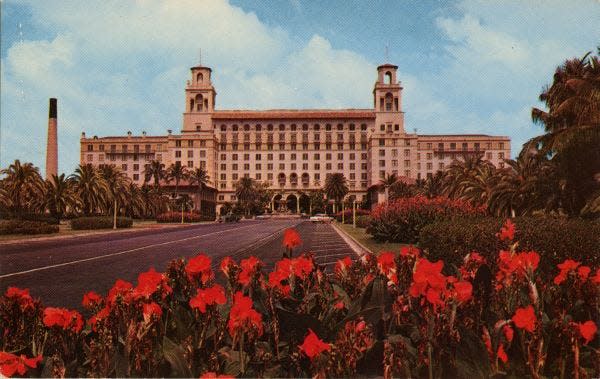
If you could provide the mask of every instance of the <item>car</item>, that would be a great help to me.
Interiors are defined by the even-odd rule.
[[[312,222],[330,223],[333,219],[333,217],[331,217],[326,214],[319,213],[309,218],[311,219],[308,219]]]
[[[230,213],[219,217],[218,222],[239,222],[241,218],[241,216],[237,214]]]
[[[270,214],[264,214],[260,215],[258,215],[254,218],[257,220],[259,220],[270,219],[272,216]]]

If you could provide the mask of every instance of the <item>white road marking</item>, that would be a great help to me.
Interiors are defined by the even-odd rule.
[[[315,250],[309,250],[309,252],[319,252],[336,251],[340,251],[340,248],[338,247],[336,248],[323,249]],[[348,246],[346,246],[348,250],[353,250]]]
[[[345,243],[336,243],[334,244],[330,244],[314,245],[311,247],[318,248],[329,248],[338,247],[349,246]]]
[[[346,253],[339,253],[335,254],[323,255],[315,256],[315,259],[330,257],[340,256],[347,255],[345,256],[350,256],[351,254],[350,255],[347,251]],[[353,252],[352,250],[351,252]]]
[[[158,246],[162,246],[179,242],[196,239],[229,232],[252,227],[258,225],[251,225],[235,228],[225,230],[202,235],[184,238],[177,240],[148,245],[136,248],[93,257],[55,264],[23,271],[0,275],[0,279],[16,276],[24,274],[46,270],[54,268],[72,265],[84,262],[92,261],[109,257],[116,256],[149,248]]]

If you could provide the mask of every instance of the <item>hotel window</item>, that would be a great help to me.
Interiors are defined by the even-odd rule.
[[[290,169],[292,170],[296,170],[297,166],[296,167],[296,163],[291,163],[291,167]]]
[[[431,160],[433,155],[432,153],[427,153],[427,160]]]
[[[379,178],[383,179],[385,176],[385,171],[381,170],[380,172],[379,170]]]
[[[255,128],[256,131],[261,131],[262,128],[260,124],[257,124]]]
[[[250,164],[246,163],[244,165],[244,171],[246,171],[250,170]]]
[[[339,150],[343,150],[343,143],[337,143],[337,149]]]
[[[326,170],[331,170],[332,168],[332,167],[331,163],[326,163]]]
[[[355,180],[356,177],[355,173],[350,173],[350,180]]]
[[[326,160],[331,160],[332,158],[332,157],[331,153],[326,153]]]
[[[255,177],[256,179],[257,180],[261,180],[261,173],[256,173]]]
[[[201,140],[200,143],[200,147],[206,147],[206,140]]]
[[[267,175],[267,179],[269,180],[273,180],[273,173],[268,173]]]
[[[320,154],[319,153],[315,153],[314,155],[314,159],[317,160],[321,159],[320,158]]]
[[[314,148],[315,150],[319,150],[320,148],[320,143],[314,143]]]
[[[379,166],[381,167],[385,167],[385,160],[380,160],[379,162]]]
[[[122,164],[121,167],[122,171],[127,171],[127,164]]]
[[[331,150],[332,148],[332,147],[331,143],[327,143],[326,142],[325,147],[327,150]]]
[[[104,145],[99,145],[99,151],[104,151]]]
[[[432,163],[427,163],[427,170],[431,170],[433,166]]]
[[[486,153],[486,158],[489,160],[493,159],[492,158],[492,154],[493,153],[490,152]]]
[[[361,168],[362,170],[366,170],[367,168],[367,163],[361,163]]]
[[[365,143],[361,143],[361,150],[367,150],[367,144]]]
[[[237,161],[238,159],[238,154],[232,154],[232,160]]]
[[[480,143],[474,143],[474,147],[475,151],[479,151],[480,149]]]
[[[367,178],[367,173],[361,173],[361,180],[366,180]]]
[[[267,169],[269,170],[273,170],[273,165],[272,163],[268,163],[267,165]]]
[[[303,124],[302,126],[302,130],[304,131],[308,131],[308,126],[307,124]]]
[[[343,141],[343,135],[342,133],[338,133],[337,136],[337,140],[339,141]]]
[[[94,145],[91,144],[87,145],[87,151],[93,151],[93,146]]]
[[[194,167],[193,162],[194,161],[188,161],[187,163],[187,167],[191,168]]]
[[[220,128],[221,131],[224,132],[226,131],[226,125],[221,125]]]
[[[380,126],[380,131],[383,131],[381,132],[385,131],[385,126],[386,125],[382,124]]]
[[[394,130],[397,131],[399,131],[399,125],[397,124],[394,125]]]
[[[405,139],[405,146],[411,146],[411,140],[409,139]]]
[[[279,165],[279,169],[281,170],[285,170],[285,165],[284,163],[280,163]]]
[[[325,130],[327,131],[331,131],[332,129],[331,124],[326,124]]]
[[[133,179],[134,181],[138,181],[139,179],[139,174],[133,174]]]
[[[343,163],[338,163],[338,170],[343,170]]]
[[[316,131],[319,131],[320,130],[320,126],[319,124],[315,124],[313,129]]]
[[[350,163],[349,166],[350,170],[355,170],[355,163]]]
[[[128,151],[128,146],[126,145],[122,145],[122,152],[125,153]]]
[[[233,151],[237,151],[238,149],[238,144],[236,143],[232,143],[232,149]]]
[[[404,163],[405,168],[408,167],[410,167],[410,160],[405,160]]]
[[[221,163],[220,165],[220,169],[222,170],[226,170],[226,165],[225,163]]]
[[[175,146],[177,147],[181,147],[181,145],[182,147],[181,140],[176,140],[175,142]]]
[[[272,124],[268,124],[267,126],[267,130],[269,131],[273,131],[273,126]]]
[[[237,125],[233,125],[232,127],[232,131],[233,131],[237,132],[238,130],[238,126]]]
[[[220,182],[220,188],[222,189],[226,189],[226,182],[222,182],[221,184]],[[224,200],[224,195],[220,195],[219,197],[221,198],[222,197],[221,201],[222,200]]]
[[[492,148],[492,144],[493,143],[490,142],[486,143],[486,145],[487,149],[491,149]]]
[[[450,143],[450,148],[451,150],[455,150],[456,148],[456,143]]]
[[[349,159],[351,160],[355,160],[355,153],[350,153],[349,155]]]
[[[297,149],[297,145],[294,143],[293,142],[290,146],[290,149],[295,151]]]
[[[405,157],[409,157],[410,155],[410,149],[405,149],[404,151],[404,155]]]
[[[255,160],[260,161],[261,159],[261,154],[255,154]]]
[[[238,175],[237,173],[233,173],[232,175],[232,179],[233,181],[237,181],[238,179]]]
[[[385,139],[379,139],[379,146],[385,146]]]
[[[279,143],[279,150],[285,150],[285,143]]]
[[[270,152],[267,156],[267,160],[271,161],[272,159],[273,161],[273,154],[271,153]]]
[[[504,154],[503,152],[499,152],[498,154],[498,158],[500,159],[504,159]]]
[[[93,156],[92,154],[88,154],[87,157],[87,161],[90,162],[93,160]]]
[[[187,157],[189,158],[193,158],[193,150],[188,150],[187,153]]]
[[[379,156],[381,157],[385,157],[385,151],[384,149],[380,149],[379,152]]]
[[[279,127],[279,131],[283,131],[285,130],[285,126],[284,124],[280,124]]]
[[[248,161],[249,160],[249,156],[251,155],[248,154],[244,154],[244,161]]]
[[[315,173],[314,176],[314,180],[320,180],[320,173]]]
[[[238,170],[238,164],[234,163],[233,165],[232,163],[232,170]]]
[[[302,160],[308,160],[308,153],[303,153],[302,156]]]
[[[200,161],[200,168],[205,169],[206,169],[206,161]]]
[[[201,150],[200,152],[200,156],[201,158],[205,158],[206,156],[206,152],[205,150]]]
[[[250,150],[250,144],[248,143],[244,143],[244,149],[245,151]]]
[[[339,160],[343,160],[344,158],[343,153],[338,153],[337,158]]]
[[[285,154],[281,153],[283,154],[279,154],[279,160],[285,160]]]
[[[308,170],[308,163],[303,163],[302,165],[302,169],[304,170]]]
[[[226,149],[226,145],[225,143],[221,143],[220,146],[220,150],[224,150]]]
[[[443,170],[444,168],[444,162],[440,162],[438,165],[439,170]]]
[[[139,171],[139,164],[134,164],[133,166],[133,170],[135,171]]]
[[[268,150],[272,151],[273,149],[273,144],[267,144],[267,150]]]
[[[468,150],[468,143],[462,143],[462,150],[464,151]]]
[[[314,165],[314,169],[316,170],[320,170],[320,165],[319,163],[315,163]]]
[[[290,160],[291,159],[292,160],[296,160],[297,157],[295,153],[292,153],[291,156]]]
[[[194,141],[192,140],[188,140],[187,143],[188,147],[193,147],[194,145]]]
[[[98,157],[100,162],[103,162],[104,160],[104,154],[99,154],[99,155]]]
[[[245,135],[244,133],[244,140],[245,142],[249,142],[250,140],[250,134],[246,133]]]
[[[175,150],[175,156],[176,158],[180,158],[181,156],[181,151],[177,150],[176,152]]]
[[[397,167],[398,165],[398,160],[392,160],[392,167]]]
[[[499,149],[504,149],[504,144],[505,143],[501,142],[499,144]]]

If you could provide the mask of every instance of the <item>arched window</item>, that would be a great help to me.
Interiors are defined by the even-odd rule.
[[[296,173],[292,173],[290,176],[290,181],[292,185],[296,185],[298,181],[298,177]]]
[[[302,176],[302,184],[307,185],[309,184],[309,174],[307,173],[303,173]]]
[[[286,175],[284,173],[280,173],[278,176],[278,182],[280,185],[284,185],[286,181]]]
[[[189,106],[190,112],[192,112],[194,111],[194,99],[190,99],[190,108]]]
[[[198,83],[202,83],[203,81],[203,75],[202,73],[198,73],[196,78],[196,82]]]
[[[385,96],[385,110],[388,111],[392,111],[393,97],[394,96],[390,93],[387,93]]]
[[[204,105],[203,97],[201,94],[197,94],[195,98],[196,110],[200,112],[203,111],[203,103]]]
[[[391,71],[390,73],[389,71],[385,73],[385,84],[392,84],[392,76]]]

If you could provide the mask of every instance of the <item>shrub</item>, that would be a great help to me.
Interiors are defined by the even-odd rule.
[[[21,214],[17,218],[15,214],[0,211],[0,219],[17,219],[25,221],[35,221],[42,222],[48,224],[57,225],[59,224],[59,220],[55,218],[48,214],[26,213]]]
[[[181,212],[172,211],[160,214],[155,218],[158,223],[181,223]],[[214,220],[214,215],[202,215],[195,211],[190,212],[184,212],[184,221],[185,223],[205,221],[210,221]]]
[[[370,222],[370,215],[362,215],[364,216],[357,217],[356,226],[360,228],[367,228]]]
[[[600,222],[577,219],[572,219],[541,217],[522,217],[514,219],[516,227],[516,238],[519,242],[518,249],[522,251],[537,251],[543,258],[543,263],[552,267],[568,258],[595,266],[600,265]],[[484,256],[491,262],[499,250],[506,249],[507,245],[494,237],[502,224],[502,219],[487,217],[466,218],[435,222],[422,228],[419,237],[419,246],[428,252],[428,256],[433,260],[442,259],[448,263],[459,266],[462,262],[462,258],[468,253],[475,251]]]
[[[344,223],[347,224],[352,224],[353,214],[353,210],[351,209],[345,209],[347,210],[337,212],[335,215],[336,220],[339,222],[343,221],[342,220],[342,213],[344,216]],[[356,209],[356,214],[357,218],[361,216],[366,216],[370,215],[370,211],[363,209]]]
[[[467,202],[441,197],[430,199],[420,196],[409,198],[401,198],[385,204],[378,205],[371,213],[371,219],[366,231],[378,241],[416,243],[421,229],[426,225],[441,219],[451,219],[457,217],[481,215],[485,214],[485,207],[474,207]]]
[[[45,222],[37,221],[9,220],[2,220],[0,223],[0,235],[17,234],[26,234],[30,235],[39,234],[44,234],[59,233],[59,225],[51,225]]]
[[[82,217],[71,220],[71,228],[75,230],[105,229],[109,229],[113,227],[113,217],[107,216],[102,217]],[[117,228],[128,228],[133,225],[133,221],[131,218],[121,217],[117,217]]]

